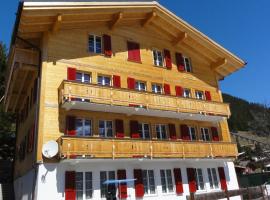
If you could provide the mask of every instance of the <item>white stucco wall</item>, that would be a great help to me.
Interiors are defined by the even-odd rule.
[[[33,184],[35,173],[34,169],[30,171],[23,176],[18,178],[14,181],[14,188],[15,200],[32,200]]]
[[[181,168],[184,191],[183,195],[177,197],[177,199],[186,199],[186,195],[189,195],[189,189],[186,171],[186,168],[191,167],[196,168],[202,168],[204,177],[206,190],[200,192],[208,192],[215,191],[210,189],[207,173],[207,168],[212,167],[225,167],[225,172],[228,188],[229,190],[238,189],[238,185],[233,162],[228,162],[224,160],[192,160],[145,160],[141,161],[137,160],[87,160],[73,160],[70,162],[64,162],[57,164],[41,164],[39,167],[39,171],[37,179],[37,184],[36,199],[41,200],[55,199],[60,200],[64,200],[65,180],[65,171],[91,171],[93,174],[93,187],[94,191],[93,195],[93,199],[97,200],[100,199],[100,178],[99,180],[100,171],[109,171],[121,169],[126,169],[127,178],[133,178],[133,169],[137,168],[140,169],[153,169],[155,174],[156,194],[151,196],[145,196],[143,199],[159,200],[157,199],[168,200],[175,199],[176,197],[175,193],[171,194],[162,194],[160,175],[160,169],[166,169]],[[128,183],[128,192],[129,200],[135,200],[135,191],[133,187],[134,183]],[[231,198],[232,199],[239,199],[239,197]]]

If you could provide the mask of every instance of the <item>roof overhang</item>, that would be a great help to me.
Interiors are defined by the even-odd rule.
[[[167,36],[173,45],[177,48],[180,46],[188,51],[191,51],[206,60],[209,65],[216,73],[219,80],[242,68],[246,63],[241,59],[202,33],[155,1],[138,0],[136,1],[94,1],[88,0],[80,1],[60,0],[56,1],[45,0],[41,1],[33,0],[24,0],[23,5],[20,22],[18,26],[18,35],[24,38],[41,37],[43,32],[55,32],[61,29],[62,30],[78,28],[83,28],[96,25],[107,25],[112,30],[118,26],[123,26],[135,24],[140,24],[142,28],[147,28],[161,32]]]

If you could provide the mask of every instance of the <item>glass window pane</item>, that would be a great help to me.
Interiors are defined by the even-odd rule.
[[[103,85],[111,86],[110,85],[110,77],[104,77],[104,84]]]
[[[103,80],[102,82],[103,78],[102,76],[98,76],[98,84],[102,85],[102,84]]]
[[[76,135],[79,136],[83,136],[83,120],[81,119],[76,119]]]
[[[148,194],[148,188],[149,190],[148,185],[148,181],[147,170],[143,170],[142,173],[143,178],[144,192],[146,194]]]
[[[95,36],[91,35],[89,37],[89,45],[88,43],[89,52],[94,52],[94,37]]]
[[[101,38],[101,37],[96,36],[96,53],[101,53],[102,51]]]
[[[86,83],[90,83],[90,74],[84,74],[84,82]]]
[[[76,80],[82,82],[82,73],[78,72],[76,72]]]
[[[92,135],[91,132],[91,120],[85,120],[84,128],[84,132],[85,136],[91,136]]]
[[[107,180],[107,176],[106,171],[101,171],[100,174],[100,181],[101,195],[102,198],[106,197],[107,190],[107,186],[104,184],[103,183]]]
[[[162,187],[162,192],[165,193],[167,192],[167,188],[165,176],[165,171],[164,170],[160,170],[161,183]]]
[[[105,137],[105,122],[103,121],[99,121],[99,134],[101,137]]]
[[[149,178],[149,184],[150,190],[150,194],[155,194],[155,184],[154,175],[154,171],[153,170],[149,170],[148,172]]]

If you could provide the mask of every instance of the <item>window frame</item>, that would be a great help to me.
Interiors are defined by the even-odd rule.
[[[206,142],[212,141],[211,140],[210,129],[206,127],[200,127],[200,129],[201,139]],[[205,130],[209,130],[208,131],[209,140],[206,140],[206,137]]]
[[[163,94],[163,85],[158,83],[152,83],[151,85],[151,89],[152,93],[159,94]],[[159,86],[160,86],[160,92],[157,92],[156,87]],[[153,90],[153,85],[155,88],[155,90]]]
[[[76,71],[76,81],[82,83],[92,83],[92,75],[89,71],[89,74],[88,72],[80,71]],[[89,82],[85,82],[85,75],[89,75]],[[82,79],[81,80],[77,80],[77,74],[81,74]]]
[[[152,50],[153,64],[153,65],[157,67],[164,68],[164,55],[163,51],[156,48],[153,48]],[[157,58],[159,58],[161,56],[162,61],[161,62],[157,59],[157,61],[155,59],[155,55],[156,57]],[[157,55],[157,53],[160,53],[160,56]],[[155,63],[157,62],[158,60],[158,63]]]
[[[146,140],[152,139],[151,138],[151,131],[150,124],[149,123],[139,122],[138,125],[139,123],[138,131],[140,135],[140,138]],[[144,125],[148,125],[149,137],[150,138],[146,138],[145,135],[145,129]],[[140,134],[140,130],[141,128],[141,132]]]
[[[87,118],[83,118],[77,117],[75,119],[76,135],[78,137],[89,137],[93,136],[93,127],[92,120]],[[83,134],[84,135],[78,135],[77,126],[77,120],[82,120]],[[85,135],[85,121],[90,121],[90,135]]]
[[[79,191],[82,191],[82,200],[86,200],[93,199],[93,195],[94,191],[93,186],[93,172],[91,171],[76,171],[75,174],[75,184],[76,200],[77,198],[77,191],[78,193],[77,184],[77,174],[82,173],[82,181],[79,182],[82,182],[82,186],[83,186],[82,190]],[[87,189],[86,186],[87,185],[86,182],[87,182],[86,177],[86,173],[90,173],[91,175],[91,181],[90,179],[91,185],[91,189]],[[91,191],[91,197],[89,198],[86,197],[86,191],[90,191],[89,190]]]
[[[101,86],[110,86],[108,87],[112,86],[112,77],[109,75],[98,74],[97,79],[97,84]],[[105,78],[109,78],[110,82],[109,81],[109,85],[103,83],[105,83]],[[99,78],[100,77],[102,77],[102,82],[100,85]]]
[[[99,134],[99,137],[104,138],[111,138],[115,137],[114,129],[114,125],[113,120],[105,120],[102,119],[98,120],[98,128],[99,132],[98,130]],[[105,122],[104,125],[104,129],[105,131],[104,136],[101,136],[100,131],[100,123],[101,121]],[[110,122],[112,123],[111,130],[112,128],[112,136],[110,137],[108,137],[108,132],[107,123]]]
[[[199,90],[195,90],[195,98],[199,100],[205,100],[205,95],[203,91]],[[198,95],[200,92],[202,96],[202,97],[201,99]]]
[[[142,176],[144,188],[144,196],[153,196],[157,195],[157,190],[156,185],[157,187],[155,177],[155,170],[153,169],[142,169]],[[149,171],[153,172],[153,175],[152,179],[153,177],[154,189],[154,193],[151,193],[151,189],[150,180]],[[146,171],[146,175],[147,175],[145,179],[144,175],[145,175],[144,171],[145,173]],[[145,189],[147,188],[147,193]],[[146,182],[145,180],[146,179]]]
[[[192,68],[191,58],[186,56],[183,56],[184,63],[184,67],[186,72],[191,73],[193,72],[193,66]],[[189,63],[188,62],[190,70],[186,69],[188,68],[187,65],[187,59]]]
[[[92,34],[88,34],[88,52],[98,54],[102,54],[103,52],[103,37],[99,35]],[[93,36],[94,40],[94,51],[91,51],[90,48],[90,37]],[[100,38],[100,52],[97,52],[97,38]]]
[[[147,82],[145,81],[135,80],[135,90],[140,91],[147,91]],[[140,84],[144,84],[145,88],[146,89],[141,89],[140,86]],[[137,84],[139,87],[140,88],[137,88]]]
[[[155,124],[156,138],[159,140],[167,140],[168,139],[168,135],[167,126],[166,124]],[[159,130],[159,134],[161,134],[160,136],[162,136],[162,132],[161,133],[162,129],[161,127],[163,126],[166,128],[164,129],[165,131],[166,138],[161,137],[159,138],[158,139],[158,135],[157,126]]]
[[[211,167],[207,168],[207,172],[209,184],[210,190],[217,190],[221,189],[220,181],[218,173],[218,170],[215,168],[209,168]],[[216,177],[216,181],[217,185],[216,186],[213,174],[213,170],[215,171]],[[211,189],[211,182],[213,186]],[[210,170],[210,175],[209,173]]]
[[[175,192],[175,185],[173,177],[173,174],[171,169],[160,169],[160,173],[161,189],[163,194],[171,194]],[[170,171],[171,175],[171,177],[172,191],[169,191],[168,177],[169,179],[167,172]],[[164,173],[166,192],[163,191],[163,187],[162,180],[161,171],[164,171]]]
[[[204,175],[203,168],[195,168],[195,173],[196,187],[197,191],[206,191],[206,186],[204,178]],[[200,176],[198,175],[198,171],[201,171],[201,175]],[[204,183],[203,184],[203,188],[199,188],[201,187],[200,183]],[[199,177],[200,177],[202,178],[202,182],[201,181],[200,179],[199,181]]]
[[[191,141],[196,141],[197,139],[197,129],[193,126],[188,126],[189,132],[189,136]],[[194,129],[195,132],[194,133],[195,139],[193,139],[191,130]]]

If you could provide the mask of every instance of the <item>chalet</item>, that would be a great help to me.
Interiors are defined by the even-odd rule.
[[[155,1],[112,1],[74,1],[26,0],[20,2],[11,43],[8,62],[8,72],[4,102],[6,110],[17,113],[16,144],[16,154],[14,174],[15,199],[61,200],[116,199],[185,199],[193,193],[208,193],[216,191],[239,189],[233,162],[238,154],[236,144],[231,141],[227,120],[231,115],[229,105],[223,102],[219,81],[243,67],[246,63]]]

